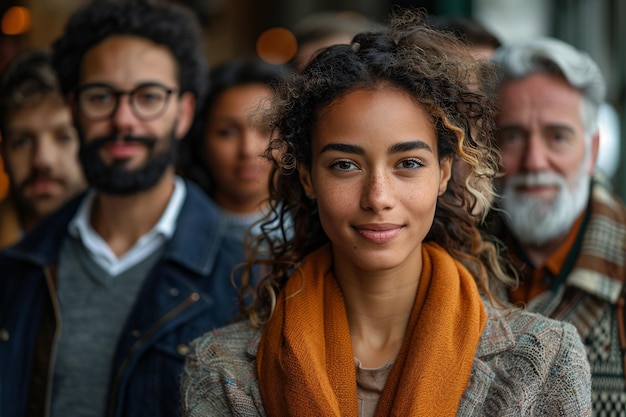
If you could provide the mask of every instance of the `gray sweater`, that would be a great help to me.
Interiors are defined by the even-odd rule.
[[[504,312],[493,308],[486,304],[488,320],[477,349],[469,382],[458,408],[457,416],[591,416],[590,373],[585,351],[577,332],[572,325],[527,312]],[[253,329],[246,320],[207,334],[194,341],[192,353],[187,358],[182,381],[183,415],[188,417],[221,416],[265,416],[257,378],[256,356],[263,329]]]

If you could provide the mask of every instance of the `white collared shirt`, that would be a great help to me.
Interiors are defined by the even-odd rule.
[[[152,229],[138,239],[132,247],[119,258],[115,255],[108,245],[90,224],[90,217],[96,192],[91,190],[81,204],[76,214],[68,226],[69,233],[80,240],[94,261],[112,276],[115,276],[138,264],[164,245],[175,233],[176,222],[186,196],[186,189],[184,181],[179,177],[174,178],[174,190],[167,206],[159,220]]]

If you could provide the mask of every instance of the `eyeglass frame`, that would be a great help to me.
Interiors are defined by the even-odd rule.
[[[130,90],[119,90],[106,83],[89,83],[76,88],[74,92],[76,106],[81,114],[86,118],[92,121],[101,121],[109,119],[116,113],[119,107],[120,97],[128,94],[129,104],[134,115],[139,119],[143,121],[148,121],[153,120],[161,116],[166,110],[169,104],[171,95],[179,92],[179,88],[171,88],[156,82],[146,82],[138,85]],[[115,99],[115,103],[110,113],[102,117],[92,117],[85,112],[81,103],[80,97],[81,93],[93,87],[101,87],[110,89]],[[163,106],[155,115],[148,117],[144,117],[137,111],[133,102],[134,94],[141,89],[147,87],[159,87],[163,89],[166,95]]]

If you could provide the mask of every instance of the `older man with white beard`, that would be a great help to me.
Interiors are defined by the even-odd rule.
[[[502,72],[499,94],[501,107],[496,121],[500,131],[498,141],[501,150],[504,173],[500,185],[502,211],[497,213],[503,222],[496,232],[506,245],[519,272],[519,287],[509,290],[510,302],[525,304],[529,310],[573,323],[577,328],[587,348],[592,374],[592,394],[596,416],[617,415],[626,411],[626,396],[624,374],[626,331],[623,303],[623,284],[626,279],[626,210],[623,204],[610,190],[608,182],[594,171],[600,141],[597,120],[598,108],[605,97],[605,84],[599,68],[588,55],[559,40],[545,38],[507,46],[497,50],[493,59]]]

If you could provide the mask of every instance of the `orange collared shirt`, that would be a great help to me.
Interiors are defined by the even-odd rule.
[[[574,245],[577,236],[581,227],[585,213],[583,212],[573,225],[564,243],[554,252],[547,258],[545,264],[539,268],[525,262],[517,257],[514,261],[518,267],[519,279],[519,286],[509,290],[509,297],[511,302],[516,303],[521,302],[526,303],[549,288],[559,274],[564,265],[567,258]]]

